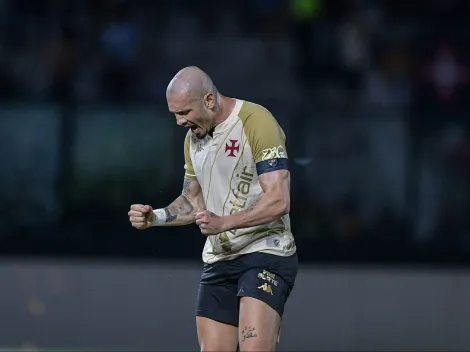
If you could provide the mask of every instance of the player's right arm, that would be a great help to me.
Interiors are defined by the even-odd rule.
[[[151,206],[147,205],[137,204],[132,205],[128,214],[132,226],[138,229],[145,229],[154,226],[178,226],[187,225],[195,222],[195,212],[199,209],[204,209],[204,202],[201,188],[196,178],[189,178],[185,177],[182,194],[177,198],[171,204],[164,208],[153,210]]]
[[[190,155],[190,143],[191,133],[189,130],[184,142],[185,172],[184,181],[182,194],[168,206],[164,208],[153,210],[151,206],[147,205],[136,204],[132,205],[128,214],[132,226],[139,229],[145,229],[152,226],[176,226],[187,225],[195,222],[195,214],[197,209],[205,209],[203,193],[195,173]]]

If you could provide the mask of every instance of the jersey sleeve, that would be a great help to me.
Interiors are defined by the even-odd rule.
[[[184,167],[185,171],[185,178],[191,179],[194,180],[196,179],[196,175],[193,166],[191,158],[190,149],[190,131],[188,131],[188,132],[185,139],[184,146],[184,153],[185,163]]]
[[[245,130],[252,152],[258,175],[265,173],[284,169],[288,170],[288,157],[286,149],[286,138],[282,129],[274,117],[266,110],[262,110],[252,114],[246,119],[244,126]]]

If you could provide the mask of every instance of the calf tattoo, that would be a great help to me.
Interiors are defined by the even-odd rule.
[[[242,341],[244,341],[250,338],[254,338],[258,336],[256,330],[253,326],[245,326],[241,333],[242,335]]]

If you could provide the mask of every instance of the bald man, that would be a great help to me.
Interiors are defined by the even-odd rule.
[[[177,124],[189,129],[184,142],[185,172],[182,194],[167,207],[154,210],[148,205],[132,204],[129,214],[131,225],[139,229],[144,229],[154,226],[175,226],[195,223],[207,238],[202,257],[204,264],[197,300],[196,320],[199,343],[202,351],[266,351],[274,351],[278,340],[284,307],[295,281],[298,265],[295,242],[291,231],[289,218],[290,202],[290,179],[284,132],[270,112],[260,105],[224,96],[220,93],[208,75],[197,67],[187,67],[176,74],[168,86],[166,95],[169,109],[176,117]]]

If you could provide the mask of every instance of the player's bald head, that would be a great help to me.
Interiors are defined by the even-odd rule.
[[[167,89],[166,95],[169,111],[175,115],[178,125],[185,127],[191,128],[193,134],[200,138],[202,138],[213,129],[218,108],[219,95],[216,87],[209,76],[199,68],[194,66],[190,66],[180,70],[170,82]]]
[[[179,71],[170,82],[167,88],[167,98],[170,96],[178,96],[181,98],[189,98],[190,100],[197,99],[202,99],[205,95],[210,94],[216,95],[217,89],[209,75],[199,68],[195,66],[189,66],[191,67],[186,67]]]

